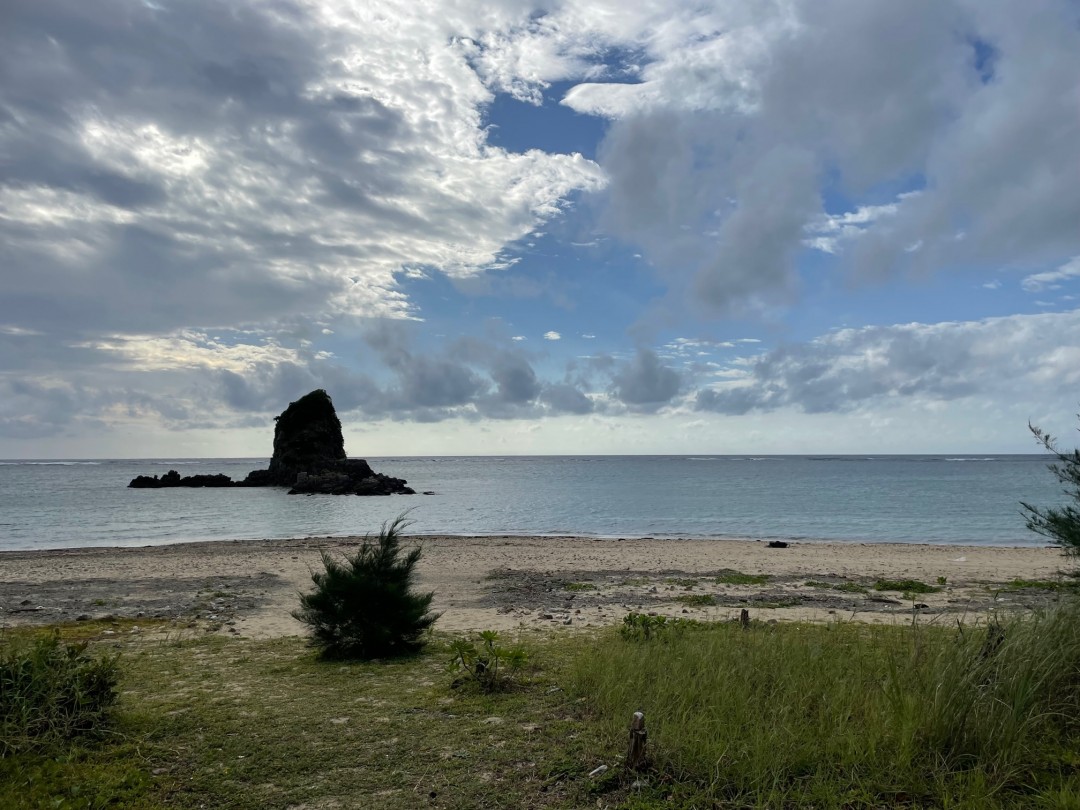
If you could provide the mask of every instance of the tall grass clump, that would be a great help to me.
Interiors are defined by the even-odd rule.
[[[57,631],[27,640],[10,642],[0,650],[0,758],[22,751],[39,749],[75,736],[100,731],[107,720],[107,712],[117,699],[118,656],[95,656],[88,653],[86,643],[62,643]]]
[[[1069,605],[1056,612],[988,627],[951,630],[938,627],[869,626],[852,624],[756,626],[719,625],[690,635],[657,635],[648,641],[609,637],[576,664],[576,687],[607,725],[613,740],[621,740],[632,711],[645,711],[655,763],[674,781],[692,785],[710,801],[772,807],[1007,806],[1040,801],[1039,792],[1080,787],[1062,782],[1074,768],[1061,769],[1080,738],[1080,610]]]
[[[320,657],[330,659],[366,659],[401,656],[419,651],[424,645],[423,636],[440,615],[430,611],[433,593],[419,594],[414,592],[415,567],[423,552],[419,547],[401,556],[400,533],[409,524],[403,514],[388,524],[384,523],[377,537],[366,536],[356,553],[339,561],[325,551],[322,555],[324,570],[311,573],[316,590],[300,596],[301,607],[291,615],[310,627],[312,644],[319,650]]]

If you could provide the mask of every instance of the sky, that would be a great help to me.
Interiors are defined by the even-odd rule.
[[[584,0],[570,3],[454,0],[0,0],[0,458],[269,456],[274,414],[315,387],[327,389],[342,417],[349,455],[696,453],[1036,453],[1029,421],[1073,447],[1080,391],[1080,8],[1078,0]]]

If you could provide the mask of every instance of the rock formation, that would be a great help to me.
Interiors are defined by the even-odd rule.
[[[201,474],[181,477],[177,471],[171,470],[160,478],[156,476],[138,476],[129,483],[129,487],[134,488],[203,487],[224,487],[237,486],[230,477],[223,474]]]
[[[346,458],[340,420],[326,391],[318,389],[293,402],[276,419],[272,458],[268,469],[251,471],[243,481],[235,482],[225,475],[200,475],[181,478],[174,470],[161,477],[138,476],[130,482],[129,487],[140,488],[220,486],[290,486],[290,494],[346,494],[369,495],[416,494],[404,481],[374,472],[365,460]]]

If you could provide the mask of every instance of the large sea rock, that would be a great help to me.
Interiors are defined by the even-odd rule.
[[[330,397],[325,390],[318,389],[293,402],[276,419],[272,456],[268,469],[251,471],[243,481],[237,482],[222,474],[181,477],[174,470],[161,477],[138,476],[130,482],[129,487],[140,488],[227,486],[271,486],[290,487],[289,494],[344,494],[371,495],[416,494],[403,480],[377,473],[362,459],[348,459],[345,452],[341,424]]]

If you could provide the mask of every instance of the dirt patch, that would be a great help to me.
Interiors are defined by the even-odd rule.
[[[37,581],[0,581],[0,625],[25,624],[41,625],[91,619],[122,618],[126,619],[145,618],[204,620],[212,624],[227,625],[242,614],[257,610],[271,600],[273,594],[287,585],[279,576],[268,573],[259,573],[251,575],[194,577],[152,577],[120,580],[107,578]]]

